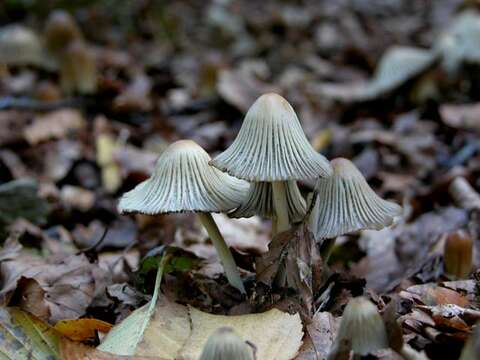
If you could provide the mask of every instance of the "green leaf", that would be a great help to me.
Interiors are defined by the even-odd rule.
[[[0,358],[4,359],[21,360],[25,359],[50,360],[58,358],[58,349],[61,336],[47,324],[31,315],[16,308],[0,308]]]

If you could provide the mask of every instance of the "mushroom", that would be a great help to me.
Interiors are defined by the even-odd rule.
[[[90,94],[95,92],[97,84],[97,73],[94,55],[89,47],[88,47],[81,41],[75,41],[67,47],[60,57],[60,70],[61,86],[66,93],[72,93],[76,91],[82,94]]]
[[[249,217],[256,215],[269,218],[275,218],[275,213],[272,186],[269,182],[256,182],[255,183],[251,183],[250,188],[245,200],[242,202],[241,206],[227,215],[234,218]],[[294,222],[301,221],[304,217],[306,213],[306,204],[295,181],[286,181],[286,193],[288,208],[288,214],[290,221]]]
[[[53,11],[47,20],[45,31],[44,30],[47,48],[60,67],[60,80],[63,90],[67,93],[72,93],[76,91],[83,94],[88,94],[93,93],[96,89],[97,77],[97,73],[94,53],[90,47],[85,42],[81,32],[74,19],[68,12],[61,10]]]
[[[151,177],[123,195],[119,202],[118,208],[120,213],[140,213],[149,215],[182,212],[196,212],[201,222],[207,231],[217,251],[231,285],[245,294],[245,290],[232,255],[210,213],[215,212],[226,212],[238,206],[248,190],[248,183],[229,176],[208,165],[210,157],[204,149],[191,140],[180,140],[170,145],[157,160],[154,172]]]
[[[253,182],[267,182],[271,184],[273,197],[273,201],[278,232],[288,230],[290,221],[287,194],[287,182],[298,180],[329,176],[332,171],[328,161],[320,154],[315,151],[305,136],[298,118],[290,104],[282,96],[272,93],[267,93],[258,98],[248,111],[238,135],[230,147],[212,160],[210,164],[221,170],[241,179]]]
[[[81,32],[72,16],[68,12],[61,10],[56,10],[50,14],[46,22],[44,33],[48,50],[54,53],[64,51],[72,42],[83,39]]]
[[[254,360],[254,353],[252,348],[248,343],[244,341],[229,327],[221,327],[212,333],[209,337],[203,349],[199,360]]]
[[[381,199],[370,187],[360,172],[350,160],[342,158],[338,158],[331,161],[333,172],[332,176],[324,179],[318,179],[315,186],[316,200],[310,218],[310,225],[316,240],[334,238],[340,235],[357,231],[363,229],[372,229],[379,230],[392,224],[395,218],[401,214],[402,209],[398,204]]]
[[[374,304],[364,297],[357,297],[351,299],[345,308],[335,340],[330,353],[327,359],[335,359],[340,352],[352,350],[354,354],[363,356],[378,350],[384,349],[389,347],[386,329],[383,321]]]
[[[444,247],[444,259],[445,271],[447,275],[454,279],[463,279],[468,278],[472,268],[473,244],[473,239],[465,230],[458,230],[447,235]]]
[[[55,64],[52,63],[44,50],[40,37],[33,31],[27,28],[17,24],[13,24],[0,28],[0,64],[19,66],[28,65],[32,65],[41,67],[50,70],[55,69]]]

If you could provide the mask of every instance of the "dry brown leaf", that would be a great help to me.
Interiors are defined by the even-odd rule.
[[[38,143],[52,139],[58,139],[66,137],[70,133],[75,132],[82,129],[86,126],[86,122],[82,115],[78,110],[70,109],[61,109],[36,117],[33,123],[24,129],[24,138],[32,145],[38,144]]]
[[[96,292],[101,291],[100,287],[106,286],[100,282],[104,270],[96,271],[96,265],[90,263],[84,255],[75,255],[59,258],[53,257],[46,259],[30,255],[18,248],[14,256],[0,263],[0,272],[4,281],[0,294],[4,303],[25,297],[23,302],[24,310],[29,311],[45,320],[53,323],[66,318],[75,319],[83,315],[94,299]],[[17,288],[18,281],[22,278],[31,279],[35,281],[28,281],[27,286]],[[45,318],[46,314],[45,307],[48,307],[48,317]]]
[[[309,360],[311,359],[326,360],[330,351],[330,349],[334,341],[339,324],[338,319],[328,312],[318,312],[313,316],[311,323],[306,326],[304,341],[298,355],[294,360]]]
[[[312,311],[313,295],[320,287],[323,268],[319,250],[317,245],[310,230],[306,224],[301,224],[274,237],[269,247],[269,251],[256,260],[257,281],[262,282],[270,286],[275,282],[277,285],[286,286],[296,290],[301,298],[302,306],[310,317]]]
[[[416,285],[412,286],[403,291],[400,292],[400,296],[409,299],[414,300],[415,302],[431,306],[449,304],[453,304],[464,307],[468,307],[469,303],[467,298],[453,290],[442,287],[435,284],[429,283],[430,284]]]

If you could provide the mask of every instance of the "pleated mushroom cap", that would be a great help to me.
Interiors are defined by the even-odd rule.
[[[254,358],[252,348],[235,333],[232,328],[226,327],[221,327],[210,335],[204,347],[199,360],[253,360]]]
[[[265,182],[255,182],[250,184],[250,188],[246,197],[242,203],[236,210],[229,214],[230,217],[237,218],[250,217],[256,215],[268,218],[273,218],[275,215],[275,210],[273,200],[273,191],[271,183]],[[300,192],[299,188],[295,181],[287,181],[286,186],[286,194],[288,206],[289,217],[294,223],[302,220],[306,213],[306,203]]]
[[[351,161],[343,158],[338,158],[331,161],[333,169],[333,176],[324,179],[318,178],[315,189],[317,196],[315,205],[310,218],[311,227],[316,239],[331,238],[363,229],[370,229],[379,230],[394,223],[394,218],[400,215],[402,210],[400,206],[394,203],[381,199],[370,187],[363,176]]]
[[[384,323],[374,304],[364,297],[357,297],[350,300],[345,308],[337,335],[333,347],[334,351],[341,346],[341,342],[346,340],[350,342],[351,348],[355,354],[363,355],[389,347],[388,342],[387,335]]]
[[[170,145],[162,154],[157,161],[154,172],[150,178],[138,185],[132,190],[124,194],[120,200],[118,207],[119,213],[131,213],[154,214],[178,212],[225,212],[237,207],[242,201],[248,190],[248,183],[232,177],[208,165],[210,157],[198,144],[189,140],[180,140]]]
[[[245,180],[258,182],[263,181],[269,182],[276,181],[311,179],[320,176],[324,177],[331,174],[331,168],[325,157],[315,151],[306,137],[297,116],[289,103],[281,96],[270,92],[258,98],[248,111],[237,137],[230,147],[211,161],[211,165],[234,176]]]

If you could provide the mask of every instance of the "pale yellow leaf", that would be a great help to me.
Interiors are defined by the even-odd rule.
[[[214,315],[202,312],[193,308],[189,308],[192,327],[192,331],[191,335],[186,342],[184,347],[180,352],[177,358],[185,360],[195,360],[199,358],[201,351],[209,336],[217,329],[224,326],[233,328],[236,333],[245,340],[249,341],[255,345],[257,350],[257,359],[266,360],[286,360],[293,359],[297,353],[302,343],[303,332],[301,319],[298,314],[292,315],[273,309],[263,313],[234,316],[230,316]]]
[[[176,354],[183,346],[190,334],[190,322],[187,307],[171,302],[163,296],[158,299],[155,310],[145,330],[142,333],[142,325],[148,316],[149,303],[138,309],[111,330],[102,343],[98,347],[99,350],[120,355],[134,355],[155,356],[167,359],[174,359]]]

